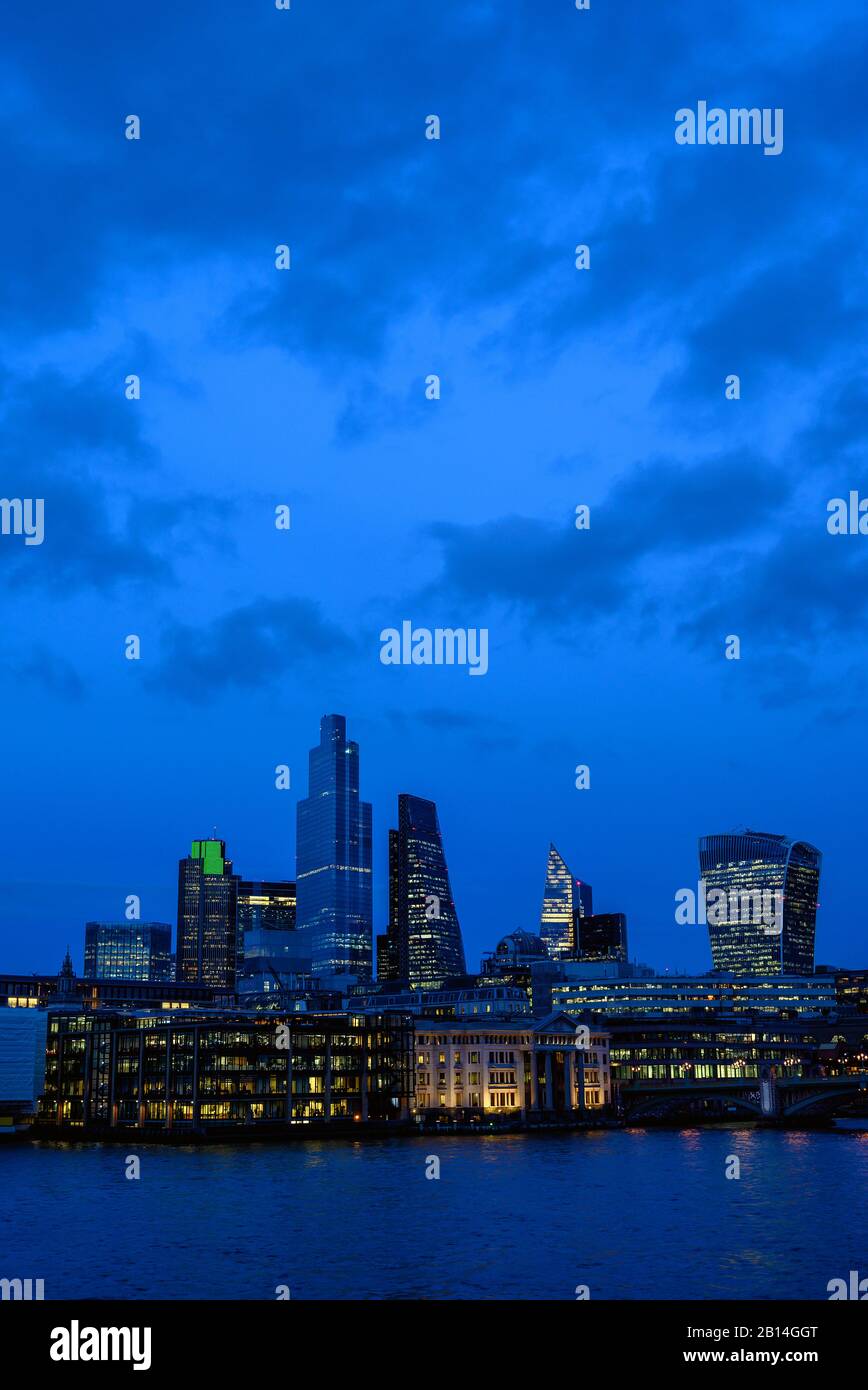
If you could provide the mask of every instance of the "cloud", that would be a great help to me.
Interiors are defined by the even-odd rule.
[[[75,667],[55,651],[41,645],[35,647],[25,659],[11,663],[10,673],[14,680],[41,687],[63,701],[80,700],[85,694],[86,686]]]
[[[183,554],[209,544],[227,549],[226,525],[231,509],[226,501],[196,492],[178,491],[171,496],[141,490],[167,487],[158,474],[159,455],[144,435],[141,407],[123,397],[123,373],[114,359],[78,379],[47,366],[29,375],[5,370],[0,378],[0,465],[4,497],[44,500],[44,540],[40,546],[25,546],[21,537],[0,536],[0,574],[10,595],[29,588],[63,596],[88,587],[104,593],[129,582],[159,586],[173,583],[183,527]]]
[[[786,502],[793,486],[786,475],[751,454],[724,454],[692,468],[665,461],[642,464],[619,481],[600,505],[591,508],[590,529],[577,531],[573,523],[557,527],[537,519],[510,517],[473,526],[439,522],[427,528],[442,550],[442,572],[425,593],[426,598],[445,592],[473,604],[499,602],[551,625],[614,614],[648,590],[638,577],[641,564],[652,557],[664,564],[744,541],[769,525]]]
[[[261,598],[225,613],[208,624],[194,625],[172,623],[162,637],[160,662],[155,673],[145,679],[151,692],[177,696],[197,703],[231,689],[256,690],[288,679],[308,679],[324,661],[344,663],[355,658],[357,646],[343,630],[323,616],[319,605],[308,599],[293,598],[281,600]]]
[[[748,557],[729,571],[725,595],[721,595],[718,575],[708,574],[705,584],[693,589],[697,615],[682,625],[682,632],[694,642],[704,642],[725,632],[741,635],[744,657],[753,642],[762,653],[787,648],[812,648],[816,657],[823,642],[829,637],[840,652],[840,637],[862,631],[868,611],[868,549],[862,536],[830,536],[826,529],[827,513],[819,507],[815,522],[785,531],[766,552]]]

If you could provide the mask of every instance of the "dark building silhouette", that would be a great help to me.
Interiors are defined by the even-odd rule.
[[[179,862],[178,916],[176,978],[179,983],[193,983],[232,988],[235,982],[237,961],[237,896],[238,878],[232,873],[232,864],[225,856],[225,842],[211,839],[193,841],[190,855]]]
[[[714,970],[727,973],[759,975],[768,974],[809,975],[813,973],[816,917],[822,854],[806,842],[795,842],[784,836],[746,830],[742,832],[702,837],[699,843],[700,877],[704,884],[705,908]]]
[[[387,936],[378,938],[378,964],[383,966],[382,980],[406,980],[412,987],[436,987],[450,977],[463,975],[466,970],[462,936],[453,898],[436,807],[432,801],[401,793],[398,800],[398,829],[389,832],[390,922]]]
[[[579,961],[628,961],[626,915],[617,913],[584,915],[577,910],[574,914],[575,959]]]
[[[309,795],[297,804],[297,928],[311,933],[312,971],[317,977],[348,973],[369,980],[372,972],[372,805],[359,799],[359,744],[347,740],[345,716],[328,714],[321,719],[320,744],[309,753]]]

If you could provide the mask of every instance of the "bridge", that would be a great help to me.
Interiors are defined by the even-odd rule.
[[[716,1114],[765,1119],[788,1119],[801,1116],[819,1118],[843,1112],[858,1099],[868,1103],[868,1073],[833,1078],[819,1077],[804,1078],[770,1077],[723,1080],[695,1080],[623,1083],[619,1092],[625,1118],[631,1120],[674,1117],[678,1113],[702,1114],[707,1118]]]

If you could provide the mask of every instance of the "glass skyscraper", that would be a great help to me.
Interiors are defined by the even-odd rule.
[[[626,915],[618,913],[598,914],[585,914],[577,911],[573,914],[576,946],[576,959],[583,962],[602,961],[627,962],[627,938]]]
[[[749,975],[788,974],[813,975],[816,914],[822,858],[821,852],[805,842],[794,842],[783,836],[746,830],[741,833],[706,836],[699,841],[700,876],[705,886],[706,914],[714,970]]]
[[[347,741],[345,716],[328,714],[321,719],[320,744],[309,753],[309,795],[297,806],[297,929],[311,933],[312,973],[319,976],[349,973],[368,980],[372,972],[372,807],[359,799],[359,749],[356,743]]]
[[[590,885],[574,878],[562,857],[554,845],[550,844],[546,873],[543,903],[540,920],[540,933],[550,955],[554,957],[574,955],[576,947],[575,916],[589,916],[593,913],[592,890]]]
[[[435,802],[402,793],[398,800],[398,829],[389,834],[390,922],[387,938],[378,938],[378,958],[383,978],[405,980],[413,987],[437,988],[448,978],[464,974],[466,969],[461,931],[454,903]]]
[[[178,983],[197,983],[234,988],[237,962],[237,894],[238,878],[232,873],[232,864],[225,856],[225,842],[210,839],[193,841],[190,855],[179,862],[178,918],[176,976]]]
[[[296,884],[291,881],[255,881],[239,879],[237,887],[237,956],[239,964],[246,955],[245,939],[250,932],[293,931],[296,926]]]
[[[91,979],[110,979],[166,982],[172,979],[171,942],[171,925],[162,923],[135,921],[114,922],[87,922],[85,930],[84,976]]]

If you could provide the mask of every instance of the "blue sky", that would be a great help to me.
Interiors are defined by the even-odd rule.
[[[466,0],[434,6],[330,0],[138,6],[47,4],[5,17],[0,68],[3,280],[0,284],[0,494],[45,499],[45,543],[0,536],[4,766],[0,852],[0,967],[53,970],[68,942],[80,967],[85,919],[122,917],[125,895],[139,893],[144,917],[175,922],[177,858],[215,826],[245,876],[293,876],[296,808],[321,713],[342,712],[361,747],[363,795],[374,803],[375,928],[385,928],[387,831],[402,790],[436,799],[470,964],[504,932],[537,924],[549,840],[594,888],[597,909],[628,912],[632,953],[661,968],[708,968],[704,930],[675,925],[674,893],[697,882],[697,836],[745,825],[809,840],[824,852],[817,959],[864,965],[863,835],[868,538],[827,535],[826,501],[868,486],[866,475],[866,36],[861,3],[677,3]],[[380,665],[379,632],[402,622],[490,629],[490,671]],[[784,108],[784,148],[676,146],[673,113],[696,103]],[[724,399],[724,376],[740,374],[741,400]],[[741,661],[723,659],[727,634],[741,636]],[[142,660],[123,658],[128,633],[141,636]],[[278,763],[292,767],[292,790],[274,789]],[[574,269],[576,244],[591,246],[591,270]],[[279,243],[292,246],[292,270],[273,267]],[[141,401],[124,399],[127,374],[141,376]],[[279,503],[293,509],[289,533],[272,524]],[[576,764],[590,765],[591,790],[574,789]],[[442,377],[441,400],[425,400],[427,374]],[[123,138],[128,114],[141,116],[141,140]],[[589,531],[573,527],[578,503],[592,507]],[[441,140],[425,140],[427,115],[440,115]]]

